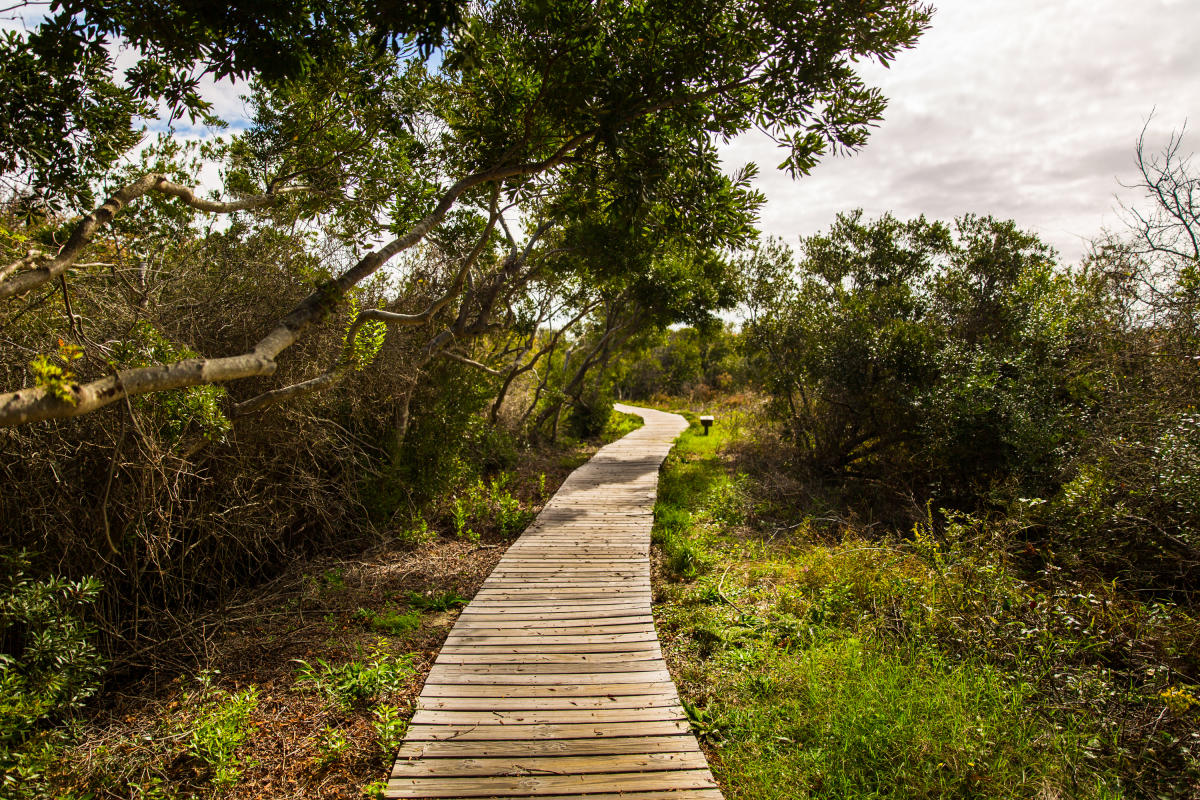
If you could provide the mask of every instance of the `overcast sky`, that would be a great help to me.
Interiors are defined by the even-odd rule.
[[[1200,0],[938,0],[933,24],[913,50],[902,53],[889,70],[873,66],[863,72],[891,101],[884,120],[861,153],[820,163],[810,176],[796,181],[773,168],[783,159],[772,143],[748,135],[726,147],[726,157],[732,166],[752,159],[761,167],[760,187],[769,198],[762,219],[764,231],[790,241],[828,228],[837,212],[862,206],[871,217],[884,213],[945,219],[971,212],[1013,219],[1058,249],[1066,261],[1075,261],[1104,226],[1119,227],[1116,195],[1132,203],[1138,195],[1119,186],[1134,181],[1134,146],[1144,123],[1154,113],[1147,141],[1158,147],[1190,118],[1195,125],[1184,143],[1186,151],[1200,148]]]

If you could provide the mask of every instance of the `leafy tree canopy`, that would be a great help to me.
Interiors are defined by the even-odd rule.
[[[458,0],[393,0],[369,3],[326,0],[234,0],[225,4],[199,0],[113,0],[53,0],[45,18],[28,35],[9,30],[0,39],[0,172],[33,188],[46,199],[60,195],[85,203],[88,183],[138,140],[135,119],[158,116],[160,108],[171,121],[182,116],[219,125],[199,90],[201,77],[244,79],[256,76],[270,82],[295,77],[338,57],[347,39],[366,39],[375,50],[398,50],[411,44],[426,53],[443,43],[445,30],[460,21]],[[137,53],[133,64],[118,76],[113,51],[124,46]],[[25,2],[14,9],[40,12],[42,4]]]

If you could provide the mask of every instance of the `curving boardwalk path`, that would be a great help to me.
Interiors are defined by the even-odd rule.
[[[569,477],[524,534],[513,544],[455,624],[426,681],[415,714],[390,777],[387,798],[440,798],[537,797],[546,800],[721,800],[721,796],[695,740],[662,657],[651,615],[649,543],[659,466],[686,423],[679,415],[618,405],[643,417],[646,425],[600,451]]]

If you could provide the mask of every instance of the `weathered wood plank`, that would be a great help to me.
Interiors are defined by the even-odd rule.
[[[437,725],[471,725],[486,717],[492,724],[504,725],[523,724],[531,725],[577,723],[604,723],[619,722],[679,720],[686,718],[682,708],[669,706],[651,706],[643,708],[629,708],[594,710],[535,709],[523,710],[497,710],[484,712],[464,711],[418,710],[411,724]]]
[[[408,730],[406,740],[418,741],[427,740],[459,740],[463,741],[482,740],[564,739],[664,735],[688,733],[691,729],[686,721],[677,720],[673,721],[655,721],[600,723],[511,725],[488,725],[481,722],[468,725],[411,725]]]
[[[536,757],[575,755],[659,753],[672,752],[697,752],[694,736],[689,733],[664,736],[649,736],[596,739],[562,739],[487,741],[438,741],[404,742],[398,754],[398,760],[430,758]]]
[[[461,615],[455,627],[467,630],[486,628],[529,628],[531,622],[552,625],[557,628],[570,627],[591,627],[600,622],[612,625],[654,624],[652,618],[644,614],[623,612],[619,614],[607,614],[602,616],[593,614],[574,614],[566,617],[549,613],[517,616],[513,615],[494,615],[482,616],[477,614]]]
[[[657,650],[659,646],[657,640],[638,642],[590,642],[582,640],[572,644],[546,643],[535,640],[527,644],[504,645],[472,643],[463,643],[444,646],[442,651],[473,653],[517,653],[522,652],[545,653],[590,653],[613,652],[631,652],[649,650]]]
[[[507,654],[486,654],[478,655],[452,652],[439,654],[438,663],[449,664],[584,664],[623,663],[631,661],[659,660],[661,656],[655,649],[637,652],[609,653],[533,653]]]
[[[493,685],[596,685],[616,686],[626,683],[639,683],[657,681],[671,681],[670,674],[664,669],[655,670],[599,673],[559,674],[524,674],[512,672],[488,672],[472,669],[453,669],[449,666],[439,667],[435,665],[426,681],[425,686],[449,684],[462,685],[488,684]]]
[[[467,632],[460,634],[453,633],[447,639],[447,644],[513,645],[536,644],[563,644],[567,645],[579,643],[616,644],[657,641],[656,633],[652,630],[642,632],[624,633],[543,635],[530,631],[515,631],[510,634],[498,635],[478,634],[474,632]]]
[[[652,622],[615,623],[609,624],[594,619],[590,625],[563,626],[547,624],[537,626],[531,630],[528,626],[520,626],[489,624],[455,626],[455,634],[463,638],[475,638],[481,636],[501,636],[530,635],[542,637],[579,636],[605,636],[621,634],[644,633],[655,634],[655,629]]]
[[[530,775],[522,777],[418,778],[394,778],[389,783],[387,793],[389,797],[435,798],[466,797],[533,797],[570,791],[581,793],[589,791],[612,790],[622,791],[715,788],[715,782],[706,768],[663,772],[611,773],[600,775]]]
[[[489,684],[426,684],[422,690],[422,697],[490,697],[494,696],[517,697],[568,697],[627,696],[642,694],[657,694],[676,691],[670,679],[637,683],[609,684]]]
[[[568,775],[619,772],[642,772],[687,769],[704,769],[706,765],[703,755],[697,752],[637,754],[516,758],[477,757],[451,760],[404,760],[396,762],[391,777],[445,777],[518,776],[544,774]]]
[[[433,668],[439,678],[444,678],[463,675],[536,675],[545,677],[577,674],[638,673],[650,671],[661,673],[661,663],[656,659],[645,659],[610,662],[559,663],[516,663],[510,662],[497,664],[479,663],[459,664],[439,660]]]
[[[418,702],[418,708],[430,710],[455,710],[484,712],[514,710],[556,710],[624,708],[675,707],[679,705],[678,697],[673,693],[642,695],[615,695],[574,697],[564,696],[523,697],[501,696],[475,697],[421,697]]]

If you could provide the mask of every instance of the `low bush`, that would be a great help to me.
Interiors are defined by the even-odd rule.
[[[78,581],[32,578],[30,555],[22,551],[0,552],[0,788],[5,797],[36,797],[47,771],[57,762],[65,732],[52,728],[77,710],[99,687],[102,662],[92,638],[93,630],[84,620],[84,614],[100,593],[99,583],[92,578]]]
[[[410,679],[414,672],[411,655],[394,655],[381,648],[376,648],[372,653],[360,659],[336,663],[319,658],[312,664],[304,660],[296,660],[299,665],[296,675],[297,684],[322,695],[339,706],[346,709],[381,699],[396,691]]]

